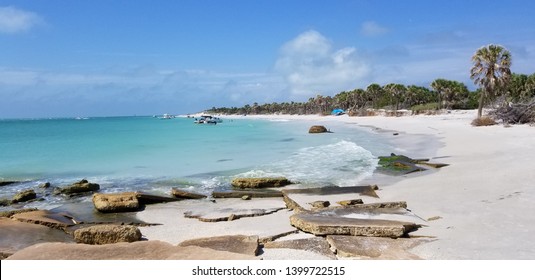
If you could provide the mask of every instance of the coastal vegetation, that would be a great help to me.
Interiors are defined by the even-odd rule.
[[[501,110],[502,114],[494,114],[494,118],[516,120],[521,118],[507,117],[511,112],[503,107],[512,108],[513,104],[528,104],[522,107],[532,111],[535,106],[532,102],[535,98],[535,73],[530,75],[524,74],[512,73],[510,69],[511,63],[511,53],[503,47],[498,45],[489,45],[479,48],[472,57],[473,66],[470,71],[470,77],[479,88],[471,90],[462,82],[440,78],[435,79],[427,86],[392,83],[382,85],[373,83],[366,87],[341,92],[333,96],[317,94],[306,101],[300,102],[295,101],[260,104],[256,102],[242,107],[214,107],[206,111],[213,114],[297,114],[301,115],[312,114],[329,115],[335,108],[342,108],[351,116],[372,115],[378,110],[382,109],[392,112],[400,110],[410,110],[414,113],[429,112],[445,109],[449,110],[454,109],[466,110],[471,109],[478,109],[478,118],[482,116],[483,108],[486,106]],[[522,122],[533,122],[535,118],[528,118],[529,120],[522,119]],[[520,110],[525,115],[524,110]]]

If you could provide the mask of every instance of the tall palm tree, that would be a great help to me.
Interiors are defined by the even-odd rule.
[[[494,95],[498,89],[506,85],[510,78],[511,74],[510,65],[511,67],[511,56],[510,52],[500,45],[492,45],[480,47],[472,57],[473,66],[471,69],[471,74],[470,78],[482,89],[479,101],[478,114],[479,119],[481,116],[484,103],[486,98]]]

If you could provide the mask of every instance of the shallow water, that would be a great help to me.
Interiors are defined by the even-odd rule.
[[[48,190],[37,190],[36,186],[43,182],[51,182],[53,186],[63,186],[84,178],[100,184],[102,192],[110,192],[140,190],[155,193],[167,194],[171,187],[181,187],[207,194],[214,189],[227,189],[232,178],[238,176],[283,176],[303,184],[348,186],[357,184],[372,175],[377,163],[377,156],[388,154],[395,149],[380,135],[369,132],[355,125],[331,124],[328,128],[335,133],[317,134],[307,134],[312,122],[297,120],[280,120],[274,121],[224,118],[224,122],[216,125],[204,125],[194,124],[191,118],[178,118],[165,120],[149,117],[112,117],[106,118],[70,119],[0,120],[0,180],[21,180],[26,182],[0,187],[0,197],[6,198],[23,189],[34,188],[45,201],[31,203],[33,207],[61,203],[63,198],[49,194]],[[90,198],[78,198],[84,202]]]

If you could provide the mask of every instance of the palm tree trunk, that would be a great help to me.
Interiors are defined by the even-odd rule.
[[[485,92],[483,89],[480,94],[478,110],[477,117],[480,118],[481,118],[482,114],[483,106],[484,102]]]

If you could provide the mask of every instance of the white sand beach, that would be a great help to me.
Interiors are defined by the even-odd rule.
[[[382,201],[407,201],[408,207],[415,214],[425,219],[431,218],[426,227],[420,229],[413,235],[435,237],[434,241],[413,248],[411,252],[424,259],[535,259],[535,239],[532,235],[535,230],[535,207],[533,203],[535,196],[533,164],[532,160],[535,156],[535,128],[527,125],[478,127],[471,126],[470,122],[476,115],[475,111],[453,111],[447,114],[427,116],[423,115],[398,117],[299,116],[295,115],[248,116],[244,118],[296,119],[311,120],[327,127],[333,122],[341,122],[351,126],[374,127],[389,131],[398,131],[398,135],[393,138],[391,132],[384,134],[396,141],[398,146],[409,151],[423,151],[418,154],[406,154],[412,157],[429,157],[436,161],[451,165],[438,171],[415,175],[409,175],[401,181],[380,185],[379,195]],[[438,137],[439,144],[435,154],[427,154],[426,145],[437,145],[437,143],[414,142],[414,134]],[[142,216],[151,216],[149,208]]]

